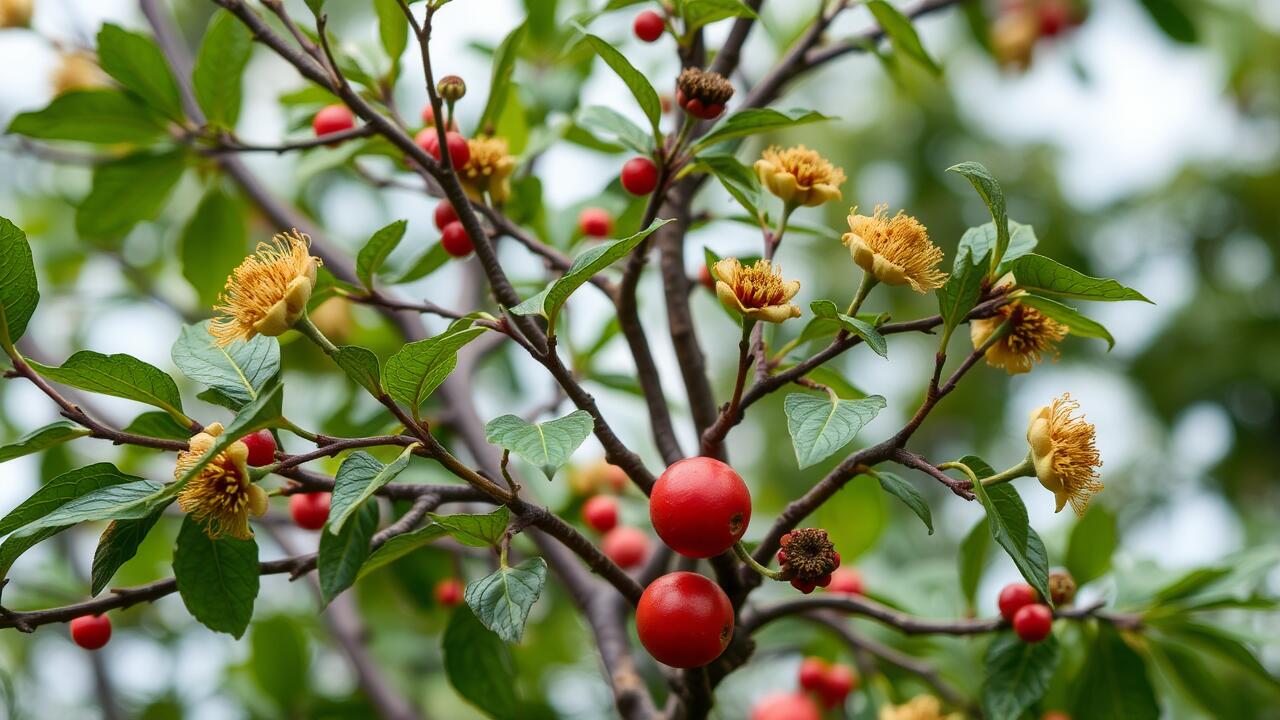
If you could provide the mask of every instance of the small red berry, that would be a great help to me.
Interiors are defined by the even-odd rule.
[[[624,164],[621,174],[621,184],[626,191],[634,195],[640,196],[647,195],[653,192],[657,186],[658,180],[657,166],[648,157],[637,157],[629,160]]]
[[[661,663],[678,668],[691,668],[704,666],[719,657],[731,640],[734,627],[734,611],[729,599],[719,586],[705,577],[696,573],[680,571],[665,575],[653,581],[643,592],[636,610],[636,622],[639,639],[648,652]]]
[[[816,583],[800,579],[801,578],[792,578],[789,583],[796,589],[805,594],[811,594],[817,586]]]
[[[839,568],[832,573],[832,580],[826,589],[831,592],[849,595],[862,595],[864,591],[863,580],[859,571],[854,568]]]
[[[443,229],[441,235],[441,243],[444,248],[451,256],[460,258],[469,255],[474,249],[471,239],[461,222],[456,221],[446,225]]]
[[[464,595],[464,588],[461,582],[455,578],[446,578],[436,583],[433,591],[436,601],[441,605],[445,607],[454,607],[458,605],[462,602]]]
[[[258,467],[268,465],[274,462],[274,457],[277,447],[274,437],[269,430],[264,429],[241,438],[240,442],[244,443],[248,449],[247,465]]]
[[[1045,37],[1054,37],[1062,33],[1072,24],[1074,19],[1072,8],[1067,0],[1047,0],[1039,4],[1037,10],[1040,34]]]
[[[613,497],[598,495],[587,500],[582,509],[582,515],[585,523],[590,527],[598,532],[605,533],[615,528],[618,523],[618,507],[617,502]]]
[[[612,231],[613,220],[609,212],[601,208],[590,207],[582,210],[579,216],[579,228],[582,234],[589,237],[602,238],[608,237]]]
[[[657,41],[662,35],[665,30],[665,20],[656,12],[650,10],[642,12],[636,16],[633,27],[635,35],[643,41],[651,43]]]
[[[451,131],[446,133],[446,141],[453,167],[459,169],[467,165],[470,159],[470,148],[465,138],[457,132]],[[434,126],[429,126],[418,132],[415,138],[415,143],[435,159],[440,162],[441,157],[438,134]]]
[[[340,104],[323,107],[313,118],[313,132],[318,137],[353,129],[355,125],[354,116],[347,106]]]
[[[821,712],[815,702],[807,696],[799,693],[783,693],[769,696],[761,700],[753,707],[750,720],[821,720]]]
[[[627,526],[621,526],[608,531],[602,539],[601,547],[604,554],[620,567],[625,570],[637,567],[645,561],[649,553],[650,539],[644,532],[636,528]]]
[[[452,205],[446,200],[442,200],[436,205],[433,216],[434,222],[437,228],[443,230],[448,224],[459,221],[459,219]]]
[[[806,657],[801,663],[798,677],[799,683],[802,688],[809,691],[818,692],[824,685],[828,670],[830,666],[825,660],[815,657]]]
[[[1037,643],[1048,637],[1052,631],[1053,615],[1051,609],[1046,605],[1035,603],[1021,607],[1016,613],[1012,622],[1015,633],[1024,641],[1030,643]]]
[[[1039,593],[1029,585],[1024,583],[1014,583],[1006,586],[1002,589],[998,597],[998,605],[1000,613],[1005,619],[1011,622],[1018,610],[1027,605],[1040,602]]]
[[[88,650],[97,650],[106,645],[112,635],[112,626],[109,618],[104,614],[102,615],[87,615],[74,618],[70,623],[70,631],[73,641],[79,646]]]
[[[850,667],[842,664],[835,664],[824,675],[822,685],[818,691],[819,695],[824,706],[828,708],[837,707],[844,703],[846,697],[857,687],[859,682],[858,677]]]
[[[699,266],[698,275],[698,282],[708,290],[715,292],[716,287],[716,283],[709,268],[704,264]]]
[[[690,558],[708,558],[721,554],[738,542],[746,530],[751,516],[751,500],[749,492],[741,477],[728,465],[714,458],[694,457],[678,461],[667,468],[653,486],[650,498],[650,514],[653,527],[661,539],[676,552]]]
[[[296,525],[307,530],[317,530],[323,527],[328,519],[331,497],[331,493],[296,493],[290,496],[290,513]]]

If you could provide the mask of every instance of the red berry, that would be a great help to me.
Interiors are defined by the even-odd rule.
[[[451,131],[446,133],[446,141],[453,166],[456,170],[466,166],[470,159],[470,148],[465,138],[459,133]],[[418,132],[415,138],[415,143],[435,159],[440,162],[441,157],[438,134],[434,126],[429,126]]]
[[[863,580],[859,571],[853,568],[839,568],[832,573],[832,580],[826,589],[831,592],[849,595],[860,595],[864,593]]]
[[[623,569],[632,569],[642,564],[646,559],[649,553],[650,538],[642,531],[636,528],[627,526],[621,526],[608,531],[603,537],[601,545],[603,553]]]
[[[753,707],[750,720],[821,720],[821,713],[817,705],[808,696],[798,693],[783,693],[769,696],[763,699]]]
[[[247,465],[258,467],[268,465],[274,462],[274,457],[277,447],[274,437],[269,430],[264,429],[241,438],[240,442],[244,443],[248,449]]]
[[[631,194],[641,196],[650,194],[657,187],[658,177],[656,165],[647,157],[638,157],[630,159],[624,164],[621,174],[621,183],[624,189]]]
[[[296,493],[290,496],[290,513],[296,525],[307,530],[318,530],[324,526],[328,518],[330,507],[331,493]]]
[[[598,495],[587,500],[582,509],[582,515],[585,523],[590,527],[598,532],[605,533],[615,528],[618,523],[618,507],[617,502],[613,497]]]
[[[448,224],[459,221],[459,219],[452,205],[446,200],[442,200],[436,206],[434,212],[434,222],[437,228],[443,230]]]
[[[822,685],[818,692],[824,706],[828,708],[838,707],[844,703],[845,699],[858,685],[858,677],[850,667],[840,664],[835,664],[824,675]]]
[[[713,292],[715,291],[716,285],[714,278],[712,277],[710,269],[704,264],[699,266],[698,275],[698,282],[707,289]]]
[[[806,657],[801,663],[798,677],[799,683],[802,688],[809,691],[818,692],[824,685],[829,667],[828,663],[820,658],[814,657]]]
[[[110,619],[104,614],[102,615],[87,615],[74,618],[70,623],[70,631],[73,641],[79,646],[88,650],[96,650],[105,646],[111,637],[112,627]]]
[[[1073,19],[1072,7],[1064,0],[1048,0],[1039,5],[1037,12],[1039,21],[1040,35],[1047,37],[1055,37],[1071,26]]]
[[[665,22],[659,13],[650,10],[642,12],[636,16],[633,27],[635,35],[644,42],[655,42],[660,38],[665,30]]]
[[[717,584],[699,574],[680,571],[659,577],[644,590],[636,610],[636,622],[639,639],[648,652],[661,663],[678,668],[691,668],[704,666],[719,657],[732,639],[734,624],[734,611],[729,599]]]
[[[1046,712],[1042,715],[1040,720],[1072,720],[1071,716],[1065,712],[1056,710]]]
[[[461,582],[455,578],[447,578],[437,582],[434,588],[434,597],[439,604],[445,607],[454,607],[458,605],[462,602],[464,595],[464,588]]]
[[[1012,622],[1015,633],[1024,641],[1030,643],[1036,643],[1042,641],[1050,635],[1052,629],[1053,615],[1051,609],[1046,605],[1034,603],[1022,607],[1016,613]]]
[[[313,118],[313,131],[317,137],[353,129],[355,125],[354,116],[346,105],[339,104],[323,107]]]
[[[444,248],[451,256],[460,258],[469,255],[474,249],[471,239],[461,222],[456,221],[446,225],[443,229],[441,235],[441,243]]]
[[[612,231],[613,220],[609,212],[601,208],[590,207],[582,210],[579,216],[579,228],[583,235],[590,237],[603,238],[608,237]]]
[[[817,586],[815,583],[797,578],[792,578],[789,583],[796,589],[805,594],[811,594]]]
[[[998,605],[1000,613],[1006,620],[1012,621],[1018,610],[1027,605],[1040,602],[1039,596],[1036,590],[1026,583],[1014,583],[1006,586],[1002,589],[998,597]]]
[[[667,468],[653,486],[650,498],[650,514],[653,527],[661,539],[676,552],[690,558],[708,558],[721,554],[733,546],[744,534],[751,517],[751,500],[749,492],[741,477],[728,465],[716,459],[705,457],[694,457],[678,461]]]

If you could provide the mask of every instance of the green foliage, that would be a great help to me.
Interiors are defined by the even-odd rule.
[[[155,153],[144,151],[99,165],[94,169],[91,189],[76,211],[76,228],[81,235],[93,238],[112,240],[125,236],[137,223],[155,218],[159,213],[186,169],[187,157],[181,149]]]
[[[925,49],[910,19],[894,6],[884,0],[868,0],[866,5],[889,38],[896,52],[907,56],[918,62],[935,75],[942,75],[942,70]]]
[[[875,476],[884,490],[898,498],[914,513],[920,518],[927,528],[930,535],[934,532],[931,509],[922,494],[911,484],[897,475],[892,473],[881,471],[876,471]]]
[[[252,652],[251,673],[258,687],[268,695],[282,711],[289,712],[294,711],[302,705],[309,691],[309,673],[311,657],[307,638],[297,623],[285,616],[274,616],[254,621],[249,632],[249,642]]]
[[[504,107],[511,93],[515,63],[526,34],[526,24],[521,23],[506,36],[495,52],[493,61],[489,95],[479,122],[480,128],[490,123],[496,124],[503,114]]]
[[[39,294],[31,250],[24,231],[5,218],[0,217],[0,349],[9,350],[22,336],[39,300]]]
[[[1044,315],[1068,327],[1072,334],[1082,337],[1100,338],[1106,341],[1109,349],[1114,346],[1115,340],[1108,330],[1099,323],[1088,318],[1075,309],[1051,299],[1036,295],[1019,296],[1019,302],[1040,311]]]
[[[364,451],[354,452],[345,459],[336,474],[326,530],[335,535],[339,534],[347,522],[373,495],[380,488],[393,479],[408,466],[413,446],[405,448],[393,462],[385,465]]]
[[[1004,193],[999,183],[981,163],[969,161],[958,164],[948,168],[948,172],[953,172],[968,179],[991,213],[996,232],[996,239],[991,259],[991,269],[999,266],[1010,244],[1010,229]],[[972,259],[977,260],[976,256]]]
[[[1011,632],[1004,632],[992,640],[985,655],[984,668],[986,679],[982,689],[982,705],[985,718],[992,720],[1019,720],[1025,711],[1044,696],[1057,669],[1062,653],[1057,640],[1052,636],[1038,643],[1027,643]]]
[[[542,423],[530,423],[515,415],[504,415],[489,422],[485,427],[486,441],[516,454],[542,469],[550,481],[556,472],[591,433],[595,420],[584,410],[577,410],[564,417]]]
[[[439,523],[434,523],[421,528],[415,531],[395,536],[371,553],[360,569],[358,579],[396,560],[449,534],[445,527]]]
[[[873,323],[839,312],[834,302],[827,300],[820,300],[812,303],[810,307],[815,316],[819,318],[836,321],[843,330],[859,337],[874,351],[879,355],[887,359],[887,343],[883,336],[877,331]]]
[[[110,463],[98,463],[64,473],[49,481],[0,520],[0,535],[7,535],[47,516],[72,501],[89,495],[101,489],[139,481],[139,478],[122,473]]]
[[[142,402],[162,409],[177,418],[182,417],[182,402],[173,378],[153,366],[126,354],[105,355],[93,351],[83,350],[74,354],[60,367],[47,366],[31,361],[27,361],[38,373],[47,379],[84,390]]]
[[[757,18],[757,14],[740,0],[686,0],[682,8],[686,31],[692,31],[714,22],[730,18],[739,17]]]
[[[1118,544],[1118,534],[1115,516],[1103,507],[1095,503],[1090,506],[1086,514],[1072,528],[1064,562],[1065,566],[1079,585],[1083,585],[1105,575],[1111,568],[1112,557]]]
[[[429,517],[456,541],[470,547],[489,547],[497,545],[506,531],[510,516],[510,511],[505,505],[488,514],[465,514],[441,515],[430,513]]]
[[[958,556],[958,570],[961,592],[968,608],[972,610],[975,606],[977,590],[989,561],[992,536],[988,520],[984,518],[975,525],[966,535],[960,545]]]
[[[815,111],[800,109],[778,110],[770,108],[748,108],[729,115],[704,135],[693,147],[694,152],[728,141],[753,135],[776,131],[802,125],[833,119]]]
[[[616,110],[605,106],[591,105],[580,110],[577,116],[577,125],[598,137],[603,136],[605,142],[612,142],[643,154],[652,152],[653,138],[648,133]]]
[[[403,220],[398,220],[375,232],[357,255],[356,273],[363,284],[369,288],[373,288],[373,279],[387,258],[400,243],[406,231],[407,221]]]
[[[184,229],[180,239],[183,275],[196,290],[203,305],[211,307],[222,291],[227,278],[238,264],[243,260],[247,250],[247,234],[244,221],[244,209],[236,198],[214,185],[209,188]]]
[[[449,681],[461,696],[496,720],[517,717],[518,700],[511,679],[516,676],[516,667],[509,648],[493,632],[486,628],[466,606],[460,606],[454,611],[443,636],[444,665]]]
[[[490,575],[468,585],[465,594],[466,602],[474,612],[477,619],[504,640],[511,643],[520,643],[529,611],[540,595],[546,580],[547,564],[543,558],[533,557],[513,567],[503,566]]]
[[[248,341],[238,340],[224,347],[218,346],[208,329],[208,320],[197,324],[184,326],[171,351],[173,362],[189,379],[219,392],[234,403],[237,408],[256,400],[264,387],[280,373],[280,349],[276,338],[258,335]]]
[[[1154,720],[1161,715],[1144,658],[1132,649],[1115,629],[1104,623],[1096,627],[1096,634],[1085,657],[1082,671],[1077,675],[1073,684],[1071,713],[1073,717],[1124,720]]]
[[[458,350],[485,332],[484,328],[469,328],[467,323],[460,323],[440,335],[408,344],[389,358],[383,371],[383,383],[392,398],[409,406],[415,414],[422,404],[456,367]]]
[[[111,145],[119,143],[146,144],[160,139],[166,133],[164,120],[139,101],[119,90],[93,89],[89,90],[74,90],[55,97],[45,109],[17,114],[10,124],[7,132],[35,139],[76,141]]]
[[[809,467],[831,456],[850,442],[861,428],[873,419],[887,403],[880,395],[858,400],[843,400],[826,395],[818,395],[806,393],[792,393],[785,396],[784,407],[788,420],[788,428],[798,464],[801,469]]]
[[[1010,264],[1009,268],[1014,274],[1018,286],[1034,293],[1053,295],[1082,300],[1109,301],[1135,300],[1149,302],[1142,294],[1113,280],[1089,277],[1052,259],[1037,254],[1028,254],[1020,257]]]
[[[192,74],[192,81],[195,97],[209,124],[215,127],[233,129],[240,114],[243,76],[253,49],[251,32],[227,10],[219,10],[210,21],[196,57]]]
[[[165,506],[158,506],[149,515],[136,519],[111,521],[103,532],[93,558],[91,577],[91,594],[96,596],[105,588],[120,567],[135,556],[142,542],[164,513]]]
[[[377,501],[371,499],[360,505],[351,522],[345,523],[339,532],[333,533],[328,526],[321,534],[317,564],[321,593],[326,604],[352,585],[357,578],[361,567],[370,554],[370,542],[376,530],[379,516]]]
[[[660,100],[657,93],[642,73],[636,69],[623,53],[598,36],[584,32],[583,42],[613,70],[626,85],[649,121],[653,137],[661,137],[659,126],[662,113]]]
[[[227,633],[238,639],[244,634],[252,617],[254,603],[259,591],[258,547],[255,541],[224,537],[214,540],[209,537],[203,525],[188,516],[183,522],[174,550],[173,571],[179,592],[186,607],[194,618],[213,631]]]
[[[60,420],[29,432],[13,442],[0,447],[0,463],[47,449],[51,447],[91,434],[89,430],[67,420]]]
[[[108,23],[103,26],[97,37],[98,60],[102,68],[127,90],[170,119],[180,121],[184,118],[177,84],[160,49],[151,38],[125,30],[116,25]]]
[[[988,525],[992,538],[1004,549],[1027,582],[1048,602],[1050,597],[1047,581],[1049,563],[1045,547],[1035,530],[1030,527],[1026,508],[1016,490],[1009,484],[1000,484],[986,489],[980,482],[974,484],[973,490],[987,512]],[[980,480],[996,473],[982,460],[973,456],[967,456],[959,461],[974,471]]]

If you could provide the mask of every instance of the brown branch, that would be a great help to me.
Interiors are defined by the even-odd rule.
[[[279,154],[338,144],[347,140],[369,137],[374,134],[374,129],[367,125],[330,133],[322,136],[283,142],[279,144],[267,145],[248,143],[243,142],[233,136],[223,135],[214,139],[215,145],[207,150],[212,154],[228,153],[269,152]]]

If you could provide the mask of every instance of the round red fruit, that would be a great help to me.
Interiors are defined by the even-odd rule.
[[[832,573],[832,580],[826,589],[830,592],[852,595],[862,595],[864,591],[863,580],[859,571],[854,568],[839,568]]]
[[[1073,22],[1073,12],[1068,0],[1048,0],[1041,3],[1037,10],[1041,35],[1047,37],[1055,37],[1067,29]]]
[[[753,707],[750,720],[821,720],[821,712],[817,705],[808,696],[797,693],[784,693],[769,696],[761,700]]]
[[[585,523],[595,531],[605,533],[615,528],[618,523],[618,503],[613,497],[598,495],[587,500],[582,509],[582,515]]]
[[[649,653],[661,663],[678,668],[691,668],[704,666],[718,658],[731,640],[734,627],[734,611],[729,599],[717,584],[699,574],[680,571],[659,577],[644,590],[637,607],[636,620],[639,639]]]
[[[1051,609],[1046,605],[1036,603],[1023,606],[1017,611],[1012,622],[1015,633],[1025,642],[1036,643],[1046,639],[1050,634],[1052,629],[1053,615]]]
[[[274,457],[277,447],[274,437],[269,430],[264,429],[243,437],[240,441],[246,445],[248,449],[247,465],[258,467],[268,465],[274,462]]]
[[[704,264],[699,267],[698,274],[698,282],[707,289],[713,292],[715,291],[716,285],[714,278],[712,277],[710,269]]]
[[[824,676],[822,685],[818,692],[824,706],[828,708],[838,707],[844,703],[845,699],[858,685],[858,677],[848,665],[836,664],[831,667]]]
[[[661,15],[651,10],[642,12],[636,16],[633,27],[635,35],[643,41],[651,43],[657,41],[662,35],[665,29],[665,23]]]
[[[446,133],[446,141],[453,166],[456,170],[467,165],[470,159],[470,148],[465,138],[459,133],[451,131]],[[434,126],[429,126],[418,132],[414,140],[421,148],[439,162],[441,157],[438,134]]]
[[[335,104],[323,108],[313,117],[313,132],[318,137],[353,129],[355,125],[354,116],[345,105]]]
[[[97,650],[106,645],[112,635],[112,627],[110,619],[105,615],[87,615],[74,618],[70,623],[70,631],[73,641],[79,646],[88,650]]]
[[[1011,622],[1018,611],[1024,606],[1040,602],[1039,593],[1029,585],[1024,583],[1014,583],[1006,586],[1002,589],[998,597],[998,605],[1000,613],[1005,619]]]
[[[613,220],[609,212],[601,208],[590,207],[582,210],[579,216],[579,228],[582,234],[589,237],[602,238],[608,237],[612,231]]]
[[[458,605],[462,602],[464,594],[464,589],[462,584],[457,578],[446,578],[436,583],[433,591],[436,601],[441,605],[445,607],[454,607]]]
[[[474,249],[471,239],[461,222],[456,221],[446,225],[443,229],[441,235],[441,243],[444,248],[451,256],[460,258],[469,255]]]
[[[820,658],[814,657],[806,657],[801,663],[798,676],[799,683],[802,688],[809,691],[818,692],[824,686],[826,677],[830,666],[827,662]]]
[[[623,526],[607,531],[602,540],[602,552],[623,569],[631,569],[639,566],[645,561],[648,555],[650,542],[649,537],[642,531],[634,527]]]
[[[307,530],[317,530],[323,527],[328,519],[331,497],[331,493],[298,493],[290,496],[290,513],[296,525]]]
[[[459,219],[452,205],[446,200],[442,200],[436,206],[433,215],[434,222],[437,228],[442,230],[451,223],[458,222]]]
[[[738,542],[746,530],[751,516],[751,500],[749,492],[741,477],[728,465],[716,459],[705,457],[694,457],[675,462],[664,471],[653,487],[650,498],[650,514],[653,527],[664,543],[683,556],[694,558],[708,558],[721,554]]]
[[[647,195],[653,192],[657,186],[658,180],[658,173],[656,165],[647,157],[638,157],[630,159],[624,164],[621,174],[621,184],[626,191],[634,195],[640,196]]]

